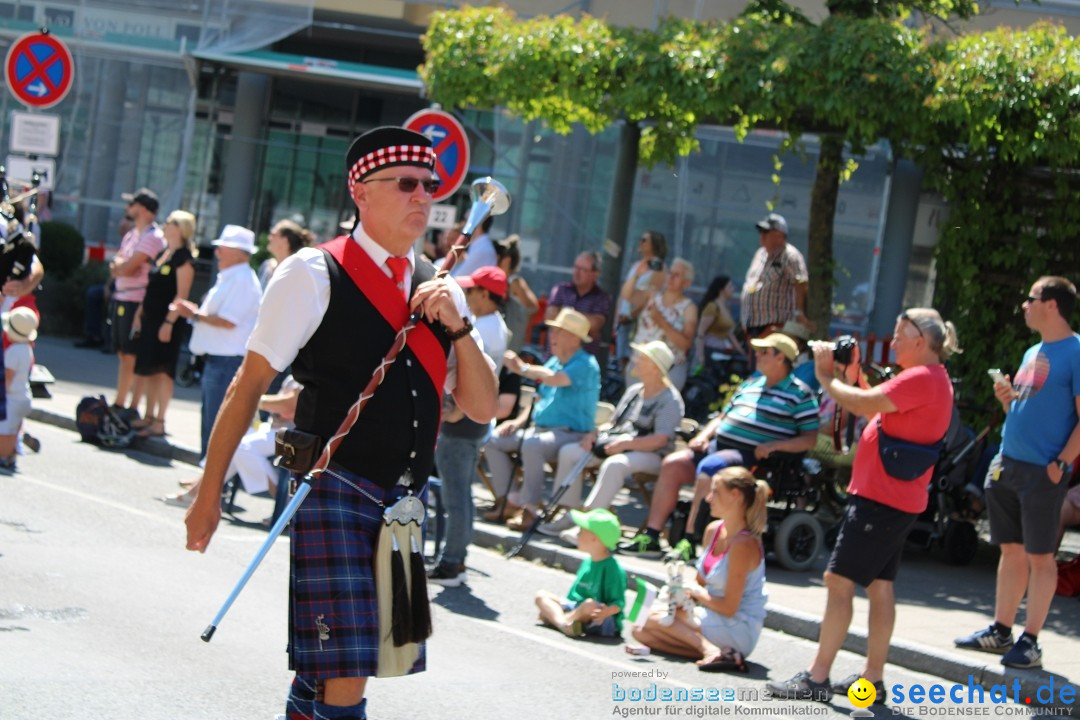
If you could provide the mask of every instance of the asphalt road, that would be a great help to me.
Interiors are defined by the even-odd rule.
[[[0,719],[271,719],[282,711],[290,675],[285,654],[288,539],[279,539],[209,645],[198,638],[266,536],[252,524],[224,522],[206,555],[183,550],[182,511],[155,500],[192,475],[192,468],[138,453],[113,453],[79,443],[75,434],[32,422],[29,429],[43,441],[42,455],[21,458],[17,476],[0,476]],[[368,689],[372,718],[556,718],[757,716],[762,717],[847,717],[853,708],[845,697],[827,705],[777,702],[760,698],[765,679],[789,676],[806,665],[813,653],[813,643],[765,631],[747,675],[704,675],[690,662],[656,656],[635,659],[625,654],[621,642],[572,641],[538,624],[531,596],[539,587],[564,592],[572,578],[564,572],[521,560],[509,561],[487,550],[469,553],[469,585],[453,589],[431,588],[436,632],[429,644],[429,672],[411,678],[372,681]],[[742,701],[635,702],[614,700],[618,690],[651,690],[731,689]],[[271,512],[271,500],[242,496],[243,518],[255,521]],[[890,666],[887,683],[934,685],[936,679]],[[906,705],[898,709],[875,707],[876,716],[925,716],[929,707]],[[860,657],[842,652],[833,675],[842,677],[862,666]],[[932,709],[959,714],[978,709],[947,702]],[[1028,708],[984,705],[991,717]]]

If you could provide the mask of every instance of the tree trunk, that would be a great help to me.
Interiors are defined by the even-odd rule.
[[[809,276],[809,283],[807,315],[816,326],[815,337],[828,337],[832,314],[832,299],[834,283],[833,238],[833,224],[837,201],[844,144],[842,138],[829,135],[822,137],[819,158],[811,198],[807,260]]]

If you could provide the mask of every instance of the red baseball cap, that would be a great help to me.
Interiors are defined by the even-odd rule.
[[[505,272],[500,268],[493,266],[487,266],[478,269],[468,276],[455,278],[462,289],[473,287],[482,287],[498,297],[505,299],[508,291],[508,284]]]

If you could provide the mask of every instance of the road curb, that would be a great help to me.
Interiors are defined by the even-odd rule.
[[[129,449],[191,465],[198,466],[201,458],[201,453],[196,450],[182,445],[169,443],[165,438],[153,438],[137,439]],[[32,420],[55,426],[63,429],[78,432],[74,418],[51,410],[36,408],[32,408],[28,416]]]

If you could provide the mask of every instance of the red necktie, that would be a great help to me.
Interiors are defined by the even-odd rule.
[[[387,267],[391,270],[392,277],[403,297],[407,301],[408,299],[405,290],[405,284],[404,282],[409,265],[408,259],[403,257],[394,257],[392,256],[387,258],[386,263]]]

